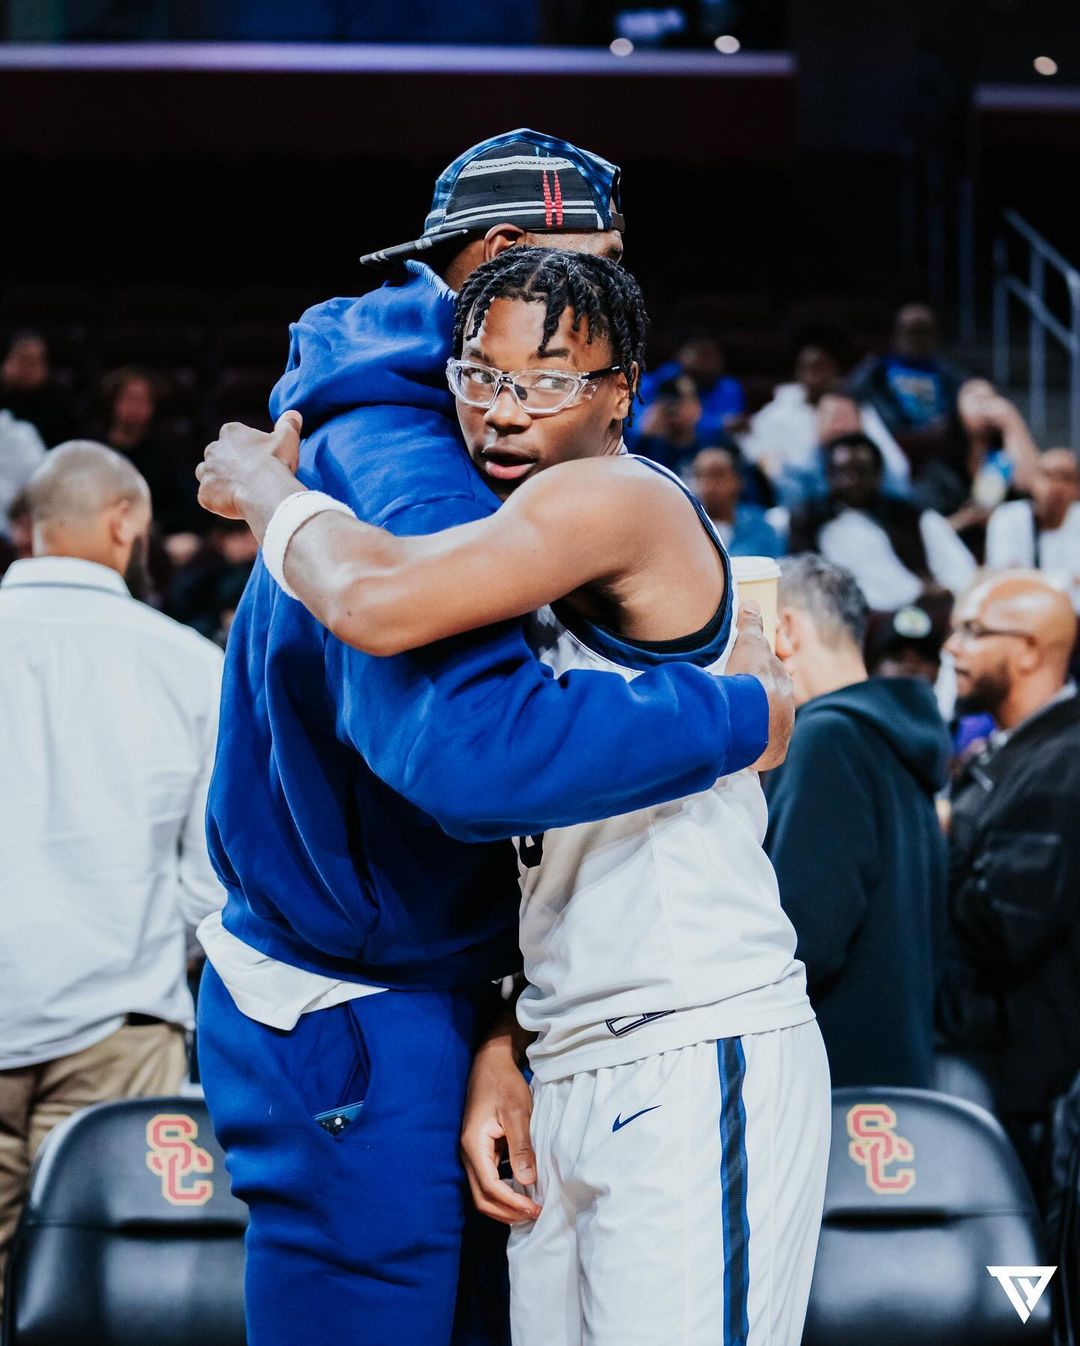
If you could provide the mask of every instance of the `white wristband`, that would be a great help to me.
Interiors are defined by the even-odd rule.
[[[355,512],[346,504],[322,492],[302,490],[288,496],[276,508],[266,528],[262,546],[263,560],[270,574],[288,597],[298,598],[285,579],[283,569],[286,553],[295,533],[315,515],[325,512],[337,512],[356,518]]]

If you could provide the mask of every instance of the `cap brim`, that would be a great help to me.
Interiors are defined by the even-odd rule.
[[[361,256],[359,260],[361,265],[376,267],[390,266],[413,257],[420,256],[438,246],[464,238],[474,231],[466,229],[459,229],[440,234],[427,235],[415,240],[383,249]]]

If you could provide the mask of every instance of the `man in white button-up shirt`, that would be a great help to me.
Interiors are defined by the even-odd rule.
[[[34,558],[14,563],[0,586],[0,948],[0,1265],[17,1218],[32,1157],[49,1129],[78,1108],[106,1099],[174,1092],[186,1075],[185,1032],[193,1026],[193,1007],[185,976],[185,923],[194,924],[224,900],[206,853],[203,817],[217,731],[221,652],[204,638],[135,600],[129,587],[143,570],[152,503],[144,480],[123,457],[99,445],[77,442],[54,449],[27,487],[34,529]]]

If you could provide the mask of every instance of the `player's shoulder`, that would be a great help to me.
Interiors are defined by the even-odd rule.
[[[655,469],[644,460],[628,454],[607,454],[562,462],[538,473],[517,493],[522,499],[536,502],[577,500],[595,511],[620,511],[637,506],[646,509],[685,508],[686,490],[676,478],[662,469]]]
[[[658,546],[665,537],[676,547],[692,530],[686,529],[688,505],[679,486],[649,470],[626,455],[606,455],[562,462],[537,473],[514,493],[499,512],[508,527],[526,523],[548,537],[589,537],[598,548],[608,547],[613,556],[618,549]]]

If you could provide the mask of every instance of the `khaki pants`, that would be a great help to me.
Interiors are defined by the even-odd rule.
[[[34,1158],[48,1132],[66,1117],[92,1104],[131,1097],[175,1094],[186,1076],[187,1064],[184,1029],[177,1025],[155,1024],[123,1027],[104,1040],[74,1054],[52,1061],[0,1072],[0,1304],[2,1308],[3,1274],[10,1242],[25,1199],[29,1173]]]

